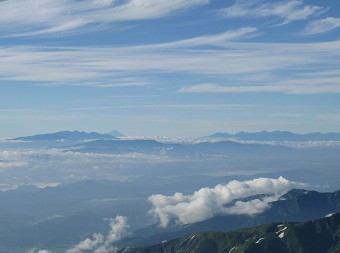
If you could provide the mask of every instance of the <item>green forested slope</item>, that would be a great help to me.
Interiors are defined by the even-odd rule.
[[[254,228],[237,230],[232,232],[225,233],[221,232],[208,232],[195,234],[153,246],[122,250],[121,252],[136,253],[216,253],[271,253],[340,253],[340,212],[329,217],[312,221],[297,223],[287,223],[279,224],[279,223],[264,225]]]

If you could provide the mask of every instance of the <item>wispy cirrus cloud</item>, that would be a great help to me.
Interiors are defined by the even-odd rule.
[[[213,110],[219,109],[243,107],[257,107],[261,105],[251,104],[162,104],[158,104],[156,105],[127,105],[117,106],[97,107],[93,107],[73,108],[69,110],[74,111],[84,111],[114,109],[168,109],[166,108],[172,109],[170,108],[179,109],[185,109],[185,108],[201,110],[204,109],[215,109]]]
[[[0,7],[2,14],[0,18],[0,28],[3,37],[45,35],[63,33],[71,31],[77,31],[91,26],[112,24],[116,22],[146,20],[164,17],[194,7],[208,4],[211,0],[174,0],[170,1],[164,0],[130,0],[126,1],[108,0],[86,0],[82,1],[70,0],[52,1],[54,0],[24,0],[12,1],[6,0],[0,2]]]
[[[339,92],[338,84],[339,74],[340,41],[311,43],[272,43],[256,42],[250,43],[238,41],[246,36],[251,36],[256,32],[256,28],[247,27],[232,31],[228,31],[219,34],[195,37],[190,39],[174,41],[169,43],[129,46],[85,47],[4,47],[0,48],[0,80],[33,82],[48,85],[77,85],[97,87],[110,87],[147,86],[156,84],[152,79],[156,76],[162,76],[175,74],[182,74],[203,77],[207,80],[213,76],[228,77],[229,81],[228,85],[214,84],[202,85],[176,88],[183,92],[259,92],[302,93],[311,94],[329,92]],[[232,81],[241,81],[239,85],[233,85]],[[309,78],[316,73],[321,73],[315,78]]]
[[[328,17],[327,18],[315,20],[308,23],[304,29],[301,33],[301,34],[306,35],[312,35],[316,34],[325,33],[331,31],[340,27],[340,18]]]
[[[305,20],[311,17],[315,17],[328,10],[326,8],[314,5],[304,5],[303,1],[299,0],[275,1],[270,2],[268,1],[244,1],[238,0],[231,6],[223,9],[219,11],[220,15],[227,18],[248,17],[262,18],[267,17],[277,17],[281,20],[281,24],[287,24],[299,20]]]
[[[222,47],[228,45],[227,41],[240,40],[257,36],[259,33],[257,28],[253,27],[242,27],[236,30],[230,30],[219,34],[199,36],[193,38],[180,40],[172,42],[155,45],[151,45],[152,48],[176,48],[204,46],[215,46]],[[147,48],[151,46],[141,46],[144,48]]]
[[[318,115],[318,120],[323,121],[339,121],[340,123],[340,114],[333,114],[330,113],[326,114]]]
[[[340,89],[339,85],[335,84],[328,84],[324,85],[324,80],[320,78],[318,85],[308,85],[304,84],[303,79],[301,80],[295,80],[296,83],[292,85],[287,84],[269,85],[261,85],[239,86],[225,86],[211,83],[199,84],[191,86],[181,88],[178,92],[187,93],[248,93],[252,92],[265,93],[273,93],[296,94],[309,94],[332,93],[340,93]]]
[[[114,87],[145,86],[150,83],[144,78],[140,78],[136,72],[172,72],[177,60],[182,61],[175,71],[182,71],[186,72],[192,61],[200,60],[202,64],[204,60],[199,53],[189,52],[186,53],[187,60],[180,56],[183,49],[190,49],[199,46],[212,46],[221,47],[226,46],[229,41],[240,39],[256,35],[257,29],[252,27],[244,27],[237,30],[231,30],[218,34],[194,37],[189,39],[179,40],[167,43],[125,47],[56,47],[52,48],[32,47],[4,47],[0,48],[0,69],[2,72],[0,79],[9,80],[29,81],[40,82],[45,85],[54,85],[62,83],[67,84],[71,81],[75,85],[102,87]]]

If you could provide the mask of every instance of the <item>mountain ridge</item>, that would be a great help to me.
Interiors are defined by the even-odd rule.
[[[323,133],[317,132],[302,134],[298,134],[288,131],[275,131],[247,132],[242,131],[235,134],[226,133],[222,132],[218,132],[206,137],[213,138],[234,138],[238,140],[251,141],[340,141],[340,133],[328,132],[330,133]]]
[[[96,132],[92,132],[88,133],[89,132],[80,131],[74,130],[76,131],[61,131],[53,133],[39,134],[34,135],[30,136],[18,137],[10,140],[21,141],[64,141],[62,140],[71,141],[94,140],[110,140],[117,139],[116,137],[110,134],[101,134]]]
[[[135,231],[134,236],[137,238],[131,238],[121,242],[121,245],[131,245],[132,247],[142,245],[150,245],[159,243],[166,240],[171,240],[180,237],[189,235],[193,233],[205,231],[215,231],[226,232],[241,228],[257,226],[263,224],[277,222],[300,222],[320,218],[326,216],[327,214],[340,211],[340,190],[330,193],[328,192],[322,193],[315,191],[311,191],[300,189],[293,189],[285,194],[278,200],[270,203],[270,208],[258,215],[254,216],[238,215],[216,216],[204,221],[178,227],[174,227],[167,229],[161,229],[156,226],[152,226],[148,229],[146,228]]]
[[[209,252],[220,253],[224,252],[235,253],[324,253],[336,253],[340,252],[340,213],[336,213],[328,217],[304,222],[294,223],[275,223],[267,224],[252,228],[245,229],[241,229],[226,233],[220,232],[211,232],[197,233],[167,242],[156,245],[131,249],[127,248],[118,251],[118,253],[170,253],[175,252],[182,253],[198,253]]]

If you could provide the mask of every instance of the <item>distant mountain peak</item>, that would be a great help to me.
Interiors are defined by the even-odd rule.
[[[113,130],[108,133],[107,134],[111,135],[117,138],[124,137],[126,136],[117,130]]]

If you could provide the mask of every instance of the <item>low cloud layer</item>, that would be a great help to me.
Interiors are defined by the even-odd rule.
[[[66,251],[66,253],[82,253],[86,252],[99,253],[115,252],[116,249],[112,246],[113,243],[118,241],[122,239],[128,235],[130,228],[127,222],[127,218],[122,216],[116,216],[115,218],[110,220],[110,231],[106,237],[101,234],[93,234],[92,238],[87,238],[71,248]]]
[[[171,162],[175,159],[161,154],[144,154],[138,153],[116,154],[84,153],[80,152],[66,151],[59,149],[47,149],[43,150],[37,149],[18,149],[16,150],[4,150],[0,151],[0,172],[2,176],[0,179],[0,190],[14,189],[18,186],[28,184],[35,185],[41,188],[48,186],[52,187],[67,182],[73,182],[81,180],[98,179],[104,178],[109,180],[125,182],[133,180],[139,176],[140,172],[136,174],[127,174],[122,168],[135,168],[138,163],[138,167],[147,166],[150,164]],[[114,168],[115,173],[107,168]]]
[[[191,195],[185,195],[181,193],[176,193],[172,196],[156,195],[149,196],[149,200],[153,206],[150,212],[159,222],[161,227],[167,227],[171,221],[181,224],[189,224],[202,221],[213,217],[218,214],[243,215],[255,215],[261,213],[269,207],[269,203],[276,200],[285,193],[294,188],[301,188],[307,186],[304,184],[290,181],[280,176],[278,179],[265,178],[261,178],[245,181],[232,181],[225,185],[220,184],[212,188],[202,188]],[[268,196],[247,201],[236,200],[259,194],[264,194]]]

